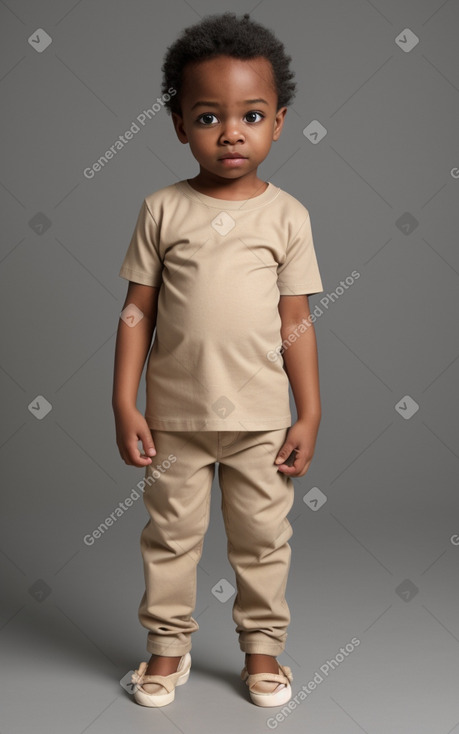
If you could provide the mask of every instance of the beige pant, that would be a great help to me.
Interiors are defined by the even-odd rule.
[[[221,504],[228,543],[228,559],[235,573],[237,591],[232,609],[241,651],[277,656],[284,650],[290,616],[285,594],[292,550],[288,542],[293,532],[287,517],[294,502],[294,486],[291,478],[278,471],[274,461],[288,431],[284,429],[267,431],[164,431],[150,428],[157,452],[145,470],[144,502],[150,517],[140,536],[146,588],[139,607],[139,620],[148,631],[147,651],[157,655],[180,656],[191,650],[191,634],[200,628],[191,614],[195,610],[197,565],[202,555],[204,537],[209,523],[211,490],[216,461],[222,498]],[[219,580],[209,580],[209,591]]]

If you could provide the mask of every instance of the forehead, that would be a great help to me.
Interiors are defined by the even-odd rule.
[[[276,95],[273,72],[270,61],[263,57],[244,60],[226,56],[219,56],[214,58],[187,64],[183,72],[182,91],[182,100],[190,101],[201,97],[205,99],[220,99],[230,101],[237,99],[246,99],[258,97],[263,97],[275,103]]]

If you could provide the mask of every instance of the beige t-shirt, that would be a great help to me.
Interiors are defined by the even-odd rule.
[[[129,246],[119,273],[121,277],[137,283],[159,287],[156,332],[147,362],[145,419],[150,427],[162,430],[251,431],[280,429],[291,425],[288,379],[279,350],[281,343],[281,321],[278,309],[280,295],[315,294],[323,290],[313,243],[309,212],[296,198],[269,182],[264,193],[243,201],[222,200],[197,192],[185,179],[148,195],[143,201]]]

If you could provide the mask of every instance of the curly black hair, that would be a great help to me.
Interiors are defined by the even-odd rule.
[[[271,62],[277,95],[277,110],[288,105],[295,96],[296,84],[292,80],[294,74],[289,67],[291,57],[285,53],[284,46],[269,29],[250,19],[249,12],[238,18],[234,12],[206,16],[197,24],[185,28],[181,35],[167,50],[162,67],[163,75],[162,90],[164,101],[168,114],[174,112],[181,115],[180,94],[182,89],[183,71],[187,63],[213,58],[220,55],[226,55],[241,59],[251,59],[262,56]],[[171,89],[175,90],[174,96],[170,95]]]

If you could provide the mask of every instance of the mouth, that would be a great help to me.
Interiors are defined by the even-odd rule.
[[[229,168],[235,168],[240,166],[244,164],[246,157],[238,153],[229,153],[218,159],[224,167]]]
[[[229,153],[219,158],[219,160],[244,160],[247,158],[241,154],[237,153]]]

